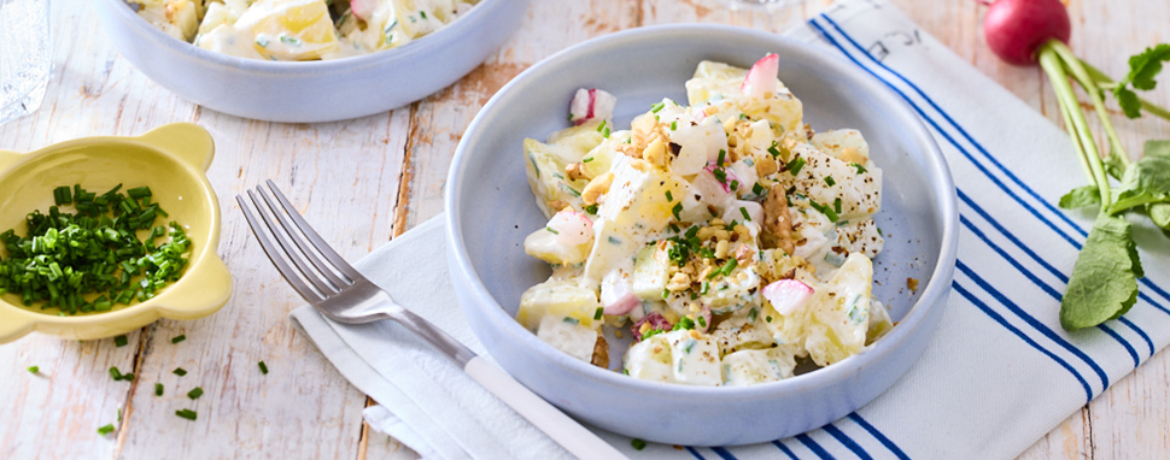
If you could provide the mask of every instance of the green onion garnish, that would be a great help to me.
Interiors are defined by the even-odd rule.
[[[262,373],[262,374],[267,375],[268,373],[269,372],[265,362],[264,361],[260,361],[259,363],[258,361],[258,366]]]
[[[197,387],[188,392],[187,395],[188,397],[193,400],[198,399],[203,393],[203,389],[202,391],[201,387]]]
[[[127,335],[119,335],[114,338],[114,339],[116,347],[122,347],[128,344],[128,340],[126,336]]]
[[[834,179],[830,176],[826,176],[824,180],[827,185],[831,187],[835,185],[836,183]]]
[[[631,446],[635,448],[635,449],[639,451],[643,450],[646,446],[647,445],[646,441],[637,438],[633,438],[631,442]]]
[[[739,184],[738,180],[732,180],[731,184],[729,186],[731,190],[736,191],[738,190]]]
[[[189,409],[182,409],[175,412],[177,416],[193,421],[197,420],[197,412]]]
[[[671,130],[673,131],[677,129],[677,121],[672,121],[670,127]]]
[[[598,206],[597,204],[593,204],[588,206],[587,205],[584,209],[587,213],[591,214],[596,215],[598,210]]]
[[[101,435],[106,435],[114,431],[115,427],[111,424],[107,424],[107,425],[101,427],[97,429],[97,432]]]
[[[672,194],[670,190],[666,190],[668,191],[665,191],[665,196],[668,201],[668,202],[673,201],[673,198]]]
[[[559,235],[559,232],[551,228],[546,226],[546,230],[549,232],[554,234],[555,235]]]
[[[156,396],[162,396],[164,393],[164,388],[163,384],[159,383],[154,384],[155,391],[154,391]]]
[[[864,173],[868,171],[865,167],[859,164],[855,163],[854,163],[849,164],[855,168],[856,168],[858,176],[859,175]]]
[[[796,157],[786,165],[787,170],[794,176],[798,175],[801,170],[805,164],[805,160],[801,157]]]
[[[724,149],[720,149],[719,151],[716,165],[718,166],[722,166],[724,162],[726,154],[726,150]]]
[[[763,194],[766,190],[765,188],[758,183],[754,183],[752,189],[752,193],[756,195],[763,195]]]
[[[604,310],[601,306],[595,310],[594,318],[593,316],[593,320],[598,320],[602,319]]]
[[[665,104],[661,102],[660,102],[653,104],[651,107],[651,111],[652,113],[656,113],[662,109],[662,107],[663,109]]]
[[[186,338],[185,335],[180,335],[175,337],[171,340],[173,344],[177,344],[187,339]]]
[[[178,367],[172,372],[176,375],[181,376],[185,376],[187,373],[187,371],[180,367]]]
[[[28,371],[33,374],[37,374],[39,371],[39,367],[37,366],[31,366],[27,368]]]
[[[709,287],[709,281],[704,280],[701,286],[700,295],[705,295],[708,293]]]
[[[672,213],[676,221],[681,221],[680,214],[683,208],[681,202],[676,204],[675,205],[672,209]]]
[[[661,296],[664,300],[669,298],[670,292],[670,290],[668,289],[664,289]]]
[[[834,209],[837,214],[840,214],[842,210],[842,200],[838,197],[836,197],[834,203]]]
[[[582,163],[587,163],[593,161],[594,159],[593,157],[589,157],[582,160]]]
[[[744,217],[746,222],[747,221],[751,221],[750,215],[749,214],[745,207],[740,207],[739,209]]]
[[[729,276],[732,271],[737,267],[738,263],[737,259],[731,258],[720,268],[719,272],[725,276]]]
[[[767,149],[768,153],[774,158],[780,157],[781,153],[778,148],[778,143],[775,141],[773,141],[772,145]]]

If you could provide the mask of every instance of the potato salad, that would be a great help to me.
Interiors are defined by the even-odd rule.
[[[342,58],[398,47],[445,26],[469,10],[479,0],[128,0],[143,18],[169,35],[202,48],[239,57],[283,61],[298,61]]]
[[[844,129],[815,132],[803,120],[802,104],[778,79],[779,56],[769,53],[748,70],[710,61],[701,62],[686,85],[687,106],[665,98],[634,119],[628,131],[614,126],[612,116],[617,100],[602,89],[580,89],[571,101],[569,119],[574,126],[552,134],[545,142],[525,139],[524,161],[531,190],[549,221],[524,239],[525,253],[553,265],[552,277],[522,294],[516,320],[542,340],[577,359],[609,368],[609,348],[604,331],[621,340],[634,339],[621,362],[621,371],[637,379],[692,385],[733,386],[771,382],[791,377],[799,362],[825,367],[861,352],[892,327],[886,307],[872,297],[873,270],[871,260],[882,251],[884,240],[872,217],[881,207],[881,171],[872,161],[867,143],[859,131]]]

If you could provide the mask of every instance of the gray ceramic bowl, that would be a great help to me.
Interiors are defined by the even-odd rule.
[[[235,116],[281,122],[323,122],[360,117],[386,111],[414,102],[455,82],[489,57],[516,29],[526,10],[528,0],[483,0],[465,15],[442,29],[400,48],[339,60],[301,62],[276,62],[241,58],[208,51],[170,37],[143,20],[122,0],[95,0],[92,4],[105,32],[122,55],[152,80],[193,103]]]
[[[450,268],[458,299],[477,336],[503,368],[540,395],[581,420],[614,432],[662,443],[690,445],[731,445],[773,440],[813,429],[850,413],[885,391],[915,362],[930,339],[943,312],[955,261],[958,219],[955,190],[945,161],[927,130],[908,106],[873,78],[814,48],[771,34],[724,26],[680,25],[631,30],[588,41],[545,59],[510,82],[481,110],[461,140],[449,174],[446,201]],[[883,254],[876,259],[877,297],[891,305],[896,327],[870,350],[822,369],[777,382],[746,387],[698,387],[642,381],[583,363],[541,342],[512,318],[523,290],[548,278],[548,265],[526,255],[521,247],[525,235],[544,224],[525,179],[521,142],[526,136],[541,139],[564,126],[569,99],[579,87],[600,87],[618,96],[615,125],[628,126],[631,118],[665,96],[685,102],[684,84],[700,60],[709,59],[746,67],[769,51],[780,55],[780,78],[803,101],[807,120],[817,129],[853,127],[864,132],[875,160],[884,170],[884,204],[877,221],[889,237]],[[907,277],[920,279],[919,293],[913,297],[905,287]]]

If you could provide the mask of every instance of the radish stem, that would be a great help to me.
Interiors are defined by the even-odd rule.
[[[1054,40],[1044,44],[1039,53],[1039,62],[1049,76],[1058,100],[1062,104],[1062,108],[1067,111],[1066,119],[1070,119],[1072,123],[1069,127],[1070,137],[1079,138],[1080,150],[1084,165],[1088,166],[1093,179],[1100,192],[1102,204],[1102,212],[1109,207],[1112,201],[1110,186],[1099,154],[1083,113],[1080,108],[1073,90],[1054,44],[1060,42]]]
[[[1081,60],[1080,62],[1093,80],[1097,83],[1099,88],[1111,90],[1117,85],[1112,79],[1103,72],[1085,61]],[[1139,96],[1138,99],[1141,104],[1142,109],[1151,114],[1170,121],[1170,110],[1159,106]]]
[[[1095,110],[1107,136],[1111,148],[1121,157],[1123,165],[1128,166],[1130,161],[1129,156],[1119,138],[1105,106],[1101,91],[1097,87],[1081,62],[1064,43],[1057,41],[1050,41],[1049,45],[1064,62],[1065,67],[1069,69],[1074,77],[1090,96]]]

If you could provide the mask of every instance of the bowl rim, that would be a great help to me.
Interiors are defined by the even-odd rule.
[[[490,327],[500,327],[503,334],[522,343],[525,348],[558,366],[557,371],[570,371],[577,376],[636,391],[652,392],[670,397],[695,398],[718,404],[783,394],[809,392],[856,374],[880,357],[900,351],[902,347],[926,321],[933,309],[946,307],[944,300],[949,291],[958,249],[958,209],[956,189],[947,163],[934,138],[921,120],[904,101],[877,80],[839,58],[812,48],[807,44],[794,39],[766,32],[733,26],[702,24],[671,24],[629,29],[589,40],[557,52],[527,69],[501,88],[478,113],[465,132],[456,150],[447,179],[448,189],[444,198],[447,242],[452,274],[458,272],[470,282],[466,289],[474,308],[483,308],[491,322]],[[865,91],[885,101],[887,106],[901,112],[913,121],[906,127],[926,149],[925,162],[934,179],[929,189],[939,195],[938,209],[943,227],[938,261],[922,294],[907,313],[889,333],[863,352],[821,369],[775,382],[737,387],[704,387],[639,380],[582,362],[544,343],[508,315],[487,289],[471,263],[461,229],[460,204],[459,200],[465,181],[470,145],[476,141],[487,118],[502,110],[503,99],[530,80],[553,72],[584,54],[592,54],[645,41],[668,40],[673,36],[703,34],[725,37],[735,35],[784,47],[806,49],[836,71],[847,75]]]
[[[141,141],[141,136],[91,136],[55,143],[27,153],[11,152],[23,156],[19,161],[0,169],[0,179],[6,178],[13,170],[26,164],[42,160],[75,148],[90,147],[96,145],[130,145],[141,148],[176,164],[196,180],[200,190],[200,199],[208,202],[211,209],[209,222],[210,236],[199,252],[189,257],[190,262],[179,279],[167,285],[161,293],[150,299],[107,312],[64,316],[42,313],[20,305],[14,305],[0,298],[0,309],[18,312],[26,317],[32,325],[42,324],[59,325],[77,325],[96,322],[114,322],[125,319],[130,319],[150,310],[158,310],[162,300],[185,280],[194,278],[186,275],[201,271],[204,265],[222,261],[217,252],[221,233],[222,215],[216,194],[206,174],[189,170],[198,168],[158,146]],[[171,125],[161,125],[145,134]]]
[[[325,75],[353,71],[364,68],[381,66],[394,61],[410,59],[413,55],[424,54],[465,33],[479,17],[490,13],[482,11],[500,4],[506,0],[481,0],[462,16],[441,28],[400,47],[361,55],[329,60],[299,61],[273,61],[238,57],[204,49],[171,36],[150,24],[130,8],[126,0],[99,0],[116,15],[122,23],[166,48],[181,55],[220,67],[240,71],[284,75],[301,75],[310,74]],[[421,41],[422,45],[413,45]]]

